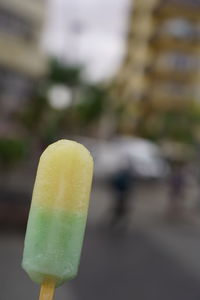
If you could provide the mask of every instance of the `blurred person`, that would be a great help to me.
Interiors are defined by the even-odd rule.
[[[183,203],[184,205],[185,195],[186,176],[185,171],[184,164],[181,162],[176,161],[171,164],[172,169],[171,170],[171,174],[169,180],[169,204],[168,211],[169,217],[171,217],[176,220],[177,218],[182,217],[183,217],[184,210]]]
[[[194,199],[193,213],[196,214],[196,213],[199,214],[200,212],[200,163],[199,159],[197,160],[195,160],[193,165],[191,166],[190,173],[192,179],[194,183],[193,191]]]
[[[110,185],[114,195],[114,204],[112,209],[112,213],[111,217],[110,224],[112,227],[118,225],[123,226],[127,224],[129,215],[129,211],[130,193],[133,189],[134,185],[134,178],[131,165],[127,159],[127,163],[120,167],[111,177],[110,181]]]

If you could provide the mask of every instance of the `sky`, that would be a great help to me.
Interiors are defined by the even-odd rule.
[[[130,6],[131,0],[48,0],[48,18],[46,23],[44,32],[43,45],[50,55],[54,55],[66,62],[73,62],[85,65],[85,75],[91,80],[96,81],[109,79],[114,75],[119,67],[125,51],[125,38],[127,30],[128,14]]]

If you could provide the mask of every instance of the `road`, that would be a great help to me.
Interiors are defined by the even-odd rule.
[[[169,224],[163,220],[166,204],[166,188],[159,189],[153,186],[142,188],[132,198],[132,221],[125,230],[118,228],[109,228],[107,223],[111,209],[111,193],[103,186],[96,186],[92,196],[93,200],[90,209],[90,214],[80,267],[80,271],[77,278],[57,289],[56,300],[113,300],[131,299],[144,300],[195,300],[200,299],[200,228],[198,224],[187,223]],[[38,298],[38,287],[31,282],[20,266],[23,244],[23,233],[11,231],[7,232],[3,231],[0,236],[0,300],[25,299],[33,300]]]

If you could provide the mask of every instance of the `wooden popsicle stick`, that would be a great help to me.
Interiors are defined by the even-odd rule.
[[[52,279],[47,279],[42,283],[41,287],[39,300],[53,300],[54,296],[55,288],[55,281]]]

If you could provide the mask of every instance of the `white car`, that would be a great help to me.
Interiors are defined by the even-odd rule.
[[[77,140],[84,144],[91,152],[94,158],[95,162],[95,168],[94,172],[97,179],[104,179],[108,178],[113,174],[128,165],[132,170],[133,174],[138,177],[148,179],[153,178],[157,179],[165,177],[169,173],[169,168],[167,162],[162,158],[160,149],[157,145],[145,139],[128,137],[124,136],[120,136],[113,139],[109,141],[87,138],[78,138]]]

